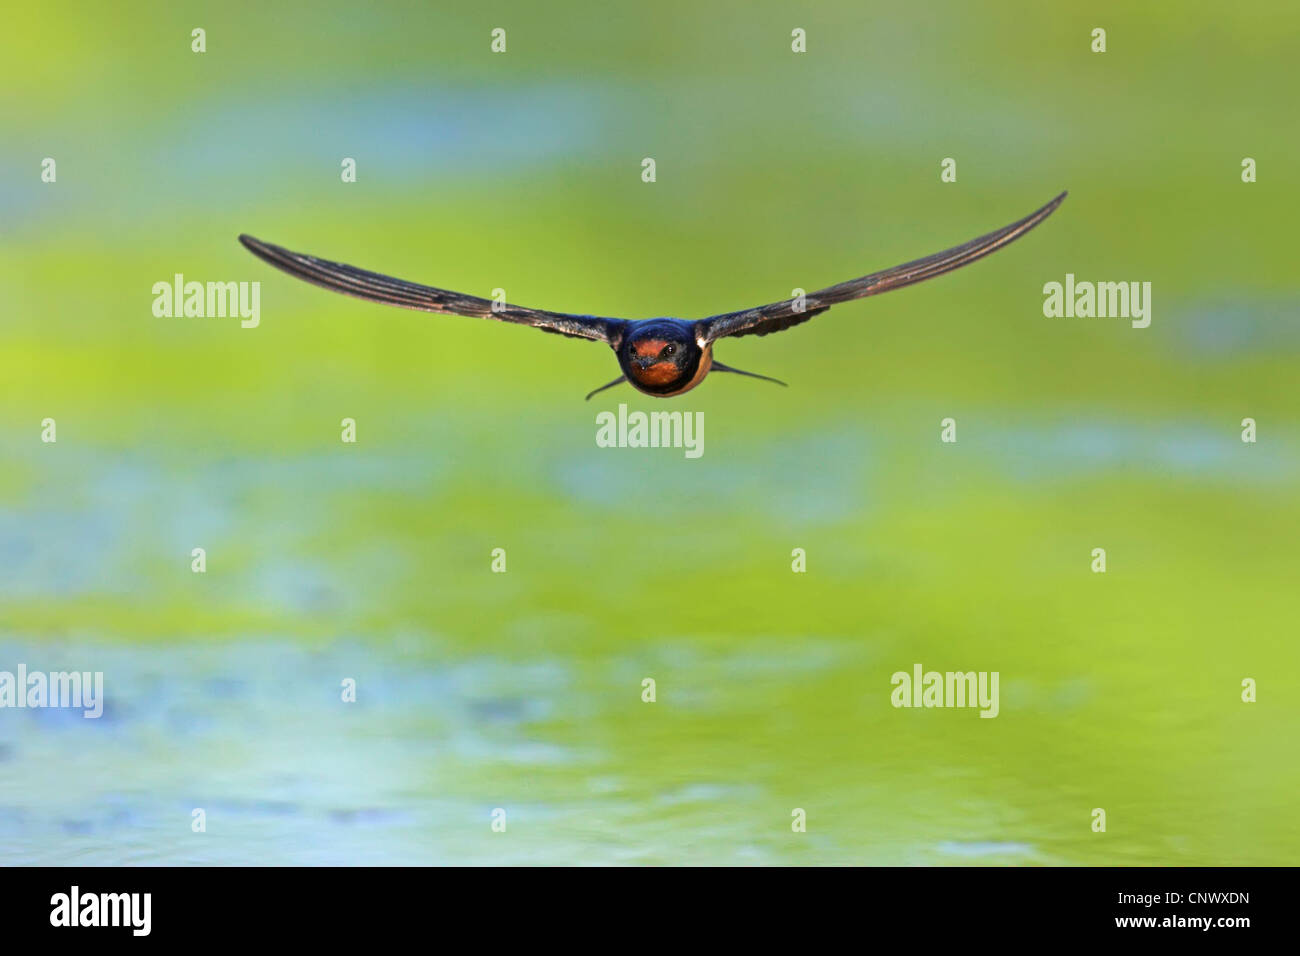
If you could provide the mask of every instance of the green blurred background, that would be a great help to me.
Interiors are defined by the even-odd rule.
[[[109,702],[100,722],[59,711],[0,711],[0,857],[4,862],[1296,864],[1298,519],[1295,63],[1300,14],[1294,3],[932,3],[512,3],[27,5],[8,10],[0,47],[0,668],[104,670]],[[616,374],[606,348],[489,322],[408,312],[337,297],[272,271],[236,244],[238,233],[437,285],[540,307],[624,316],[701,316],[785,297],[944,248],[1020,217],[1067,187],[1071,197],[1049,222],[1005,251],[955,275],[837,310],[780,336],[722,342],[719,359],[790,381],[789,389],[724,375],[665,405],[620,388],[584,404],[582,394]],[[931,670],[999,670],[1002,714],[891,708],[889,675],[919,662]],[[705,454],[595,447],[595,413],[618,406],[705,412]],[[1042,284],[1077,278],[1153,282],[1153,323],[1043,317]],[[187,279],[262,282],[260,328],[224,318],[154,318],[151,286],[181,271]],[[939,443],[940,419],[958,420],[958,444]],[[190,573],[190,548],[207,548],[208,573]],[[341,418],[357,419],[358,444],[339,442]],[[507,29],[507,54],[488,52],[493,27]],[[1090,573],[1092,548],[1107,548],[1109,572]],[[1258,444],[1239,441],[1244,416],[1259,422]],[[1092,28],[1108,29],[1108,53],[1090,52]],[[43,418],[58,420],[58,444],[40,443]],[[957,158],[958,182],[940,183],[942,158]],[[340,182],[341,158],[357,159],[358,182]],[[57,159],[57,184],[39,181],[43,157]],[[790,53],[792,28],[807,30],[808,53]],[[358,680],[358,703],[339,703],[345,677]],[[808,573],[791,573],[792,548],[807,549]],[[495,547],[507,549],[508,573],[489,573]],[[1245,156],[1258,160],[1259,182],[1240,182]],[[207,833],[190,832],[193,807],[208,811]],[[808,811],[808,833],[790,832],[794,807]],[[190,52],[192,28],[207,30],[207,53]],[[1245,677],[1259,681],[1258,703],[1240,701]],[[494,807],[507,809],[507,833],[490,832]],[[1091,832],[1092,808],[1107,810],[1107,833]],[[641,703],[644,677],[657,680],[658,702]]]

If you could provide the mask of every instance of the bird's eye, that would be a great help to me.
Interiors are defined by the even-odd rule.
[[[663,353],[664,355],[669,356],[673,355],[676,350],[675,345],[669,344],[664,348]]]

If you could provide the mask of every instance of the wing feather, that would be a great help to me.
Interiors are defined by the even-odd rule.
[[[1003,247],[1031,230],[1045,219],[1063,202],[1067,194],[1063,192],[1047,204],[1029,215],[1002,228],[947,250],[888,269],[844,282],[806,295],[802,310],[796,308],[796,300],[789,299],[750,309],[710,317],[696,322],[696,335],[702,346],[725,336],[764,335],[782,330],[805,321],[837,304],[896,289],[947,273],[977,260]]]
[[[614,318],[560,313],[509,305],[498,305],[498,311],[493,310],[493,302],[483,298],[419,284],[285,249],[244,234],[239,237],[240,242],[257,257],[291,275],[327,289],[370,301],[423,311],[493,319],[531,326],[550,332],[607,343],[616,348],[621,341],[626,321]]]

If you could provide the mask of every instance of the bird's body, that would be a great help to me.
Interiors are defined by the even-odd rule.
[[[712,342],[702,346],[696,341],[690,322],[670,319],[652,319],[630,324],[618,356],[621,368],[629,383],[639,391],[659,397],[670,397],[690,390],[700,383],[712,367]]]
[[[1062,193],[1046,205],[1015,223],[943,252],[801,296],[759,307],[697,320],[666,318],[634,320],[562,313],[519,307],[422,285],[298,253],[241,234],[240,241],[258,257],[295,276],[334,291],[373,301],[425,311],[489,318],[531,326],[559,334],[605,342],[614,352],[623,375],[587,396],[626,381],[642,393],[665,399],[694,389],[713,370],[777,381],[716,362],[712,349],[719,338],[749,335],[766,335],[805,322],[834,305],[908,285],[946,273],[985,256],[1026,233],[1052,213],[1067,195]]]

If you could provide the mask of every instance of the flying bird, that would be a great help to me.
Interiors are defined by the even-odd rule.
[[[1016,222],[947,250],[885,270],[836,284],[803,297],[696,320],[657,318],[635,320],[554,312],[510,305],[415,283],[295,252],[242,233],[238,240],[259,258],[292,275],[325,288],[370,301],[430,312],[487,318],[531,326],[549,332],[603,342],[613,349],[622,373],[617,379],[588,393],[587,398],[626,381],[639,391],[658,398],[680,395],[696,387],[710,371],[728,372],[785,384],[776,379],[724,365],[713,358],[714,343],[723,338],[776,333],[807,321],[834,305],[893,290],[947,273],[977,260],[1005,246],[1037,226],[1061,204],[1068,193],[1063,192],[1044,206]]]

